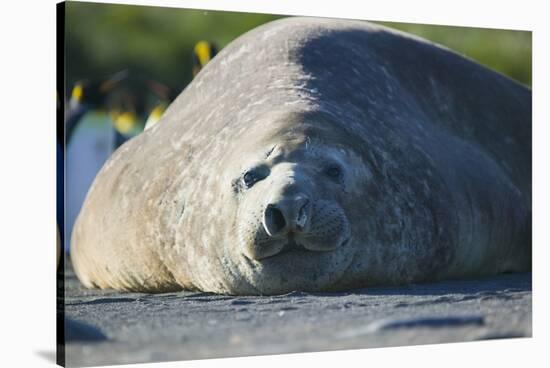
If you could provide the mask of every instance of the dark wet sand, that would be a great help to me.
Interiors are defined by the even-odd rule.
[[[295,293],[271,297],[234,297],[192,292],[169,293],[156,295],[84,289],[69,267],[66,279],[66,317],[77,323],[68,322],[66,360],[67,366],[84,366],[271,354],[454,342],[501,338],[530,337],[532,333],[531,274],[514,274],[476,280],[420,284],[397,288],[371,288],[342,293]]]

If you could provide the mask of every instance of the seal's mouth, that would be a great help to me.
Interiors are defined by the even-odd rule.
[[[285,244],[280,252],[274,256],[287,253],[296,252],[300,251],[311,252],[311,251],[306,248],[301,244],[296,242],[295,239],[291,236],[290,238],[289,236],[289,241]]]
[[[309,249],[305,246],[299,242],[297,242],[293,235],[288,236],[288,240],[279,252],[275,254],[262,258],[265,259],[270,259],[275,258],[279,256],[295,254],[298,255],[306,254],[323,253],[328,253],[347,245],[349,242],[351,237],[348,237],[343,241],[336,247],[332,249]]]

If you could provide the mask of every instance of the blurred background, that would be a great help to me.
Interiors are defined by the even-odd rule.
[[[66,91],[60,91],[60,97],[66,100],[65,124],[71,123],[71,136],[66,142],[66,223],[64,244],[68,250],[71,229],[90,185],[99,169],[114,150],[127,139],[143,130],[148,120],[155,122],[162,114],[163,109],[192,79],[195,73],[218,51],[247,30],[284,16],[244,13],[223,12],[109,4],[66,2],[65,33],[66,69]],[[385,22],[381,24],[411,33],[443,45],[526,85],[531,86],[531,32],[519,31],[439,26]]]
[[[100,77],[128,67],[153,75],[161,81],[184,84],[191,79],[191,51],[196,42],[203,39],[211,40],[221,48],[243,33],[259,25],[284,16],[244,13],[220,12],[170,8],[68,2],[66,9],[66,33],[67,79],[69,83],[83,77]],[[454,27],[384,22],[381,24],[415,34],[450,48],[527,85],[531,85],[531,32]]]

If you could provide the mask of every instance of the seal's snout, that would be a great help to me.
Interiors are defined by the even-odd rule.
[[[276,201],[273,201],[266,206],[263,218],[263,226],[267,234],[271,237],[277,236],[283,233],[294,232],[303,232],[307,226],[309,217],[310,207],[310,200],[304,195],[297,195],[291,198],[283,198]]]
[[[238,236],[248,259],[259,261],[283,254],[289,257],[317,257],[313,252],[328,252],[338,249],[350,237],[350,228],[344,211],[334,199],[319,197],[324,194],[315,183],[315,172],[305,165],[279,163],[270,170],[270,179],[262,181],[263,187],[257,187],[246,200],[243,210],[238,212],[239,216]]]

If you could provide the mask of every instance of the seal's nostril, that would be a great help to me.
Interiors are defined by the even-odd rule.
[[[304,227],[307,220],[307,207],[309,203],[309,199],[303,199],[303,202],[299,208],[295,222],[296,227],[301,231]]]
[[[282,230],[286,227],[286,221],[282,212],[278,208],[273,205],[268,205],[265,211],[265,229],[270,236],[272,236],[276,234]]]

